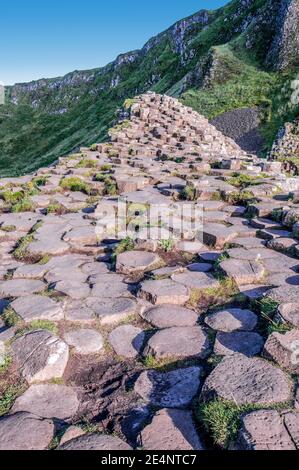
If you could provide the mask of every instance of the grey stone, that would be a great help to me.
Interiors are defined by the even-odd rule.
[[[45,330],[36,330],[28,333],[14,341],[12,345],[12,350],[18,362],[22,376],[30,383],[50,380],[54,378],[61,378],[63,374],[68,361],[69,353],[69,349],[67,345],[56,336]]]
[[[0,295],[5,298],[12,297],[23,297],[31,295],[35,293],[42,292],[47,287],[44,283],[38,280],[16,279],[18,280],[8,280],[0,284]]]
[[[56,450],[73,451],[85,451],[83,450],[94,451],[104,450],[109,451],[127,451],[132,450],[130,446],[126,443],[117,437],[101,434],[88,434],[71,440],[59,446]]]
[[[115,298],[102,298],[92,297],[86,300],[87,306],[92,309],[102,325],[106,325],[118,323],[137,313],[138,306],[135,300],[133,299],[123,297]]]
[[[18,398],[13,406],[12,411],[14,413],[21,411],[30,413],[41,418],[50,418],[64,420],[64,421],[69,420],[75,415],[79,407],[79,403],[76,392],[72,388],[63,385],[49,384],[41,384],[39,385],[32,385],[23,395]]]
[[[139,294],[140,297],[153,303],[158,305],[165,304],[172,304],[183,305],[188,301],[190,296],[189,289],[182,285],[177,283],[172,280],[166,279],[167,280],[147,281],[143,282]]]
[[[146,427],[140,434],[140,446],[146,450],[154,451],[158,450],[175,451],[202,450],[204,449],[196,430],[192,416],[190,411],[170,409],[163,409],[156,414],[151,424]]]
[[[276,451],[281,450],[296,450],[295,446],[287,430],[284,425],[283,420],[277,411],[273,410],[262,410],[258,411],[255,411],[242,418],[242,427],[239,433],[238,442],[238,448],[241,450],[254,450],[258,451],[265,450],[269,451],[270,450]]]
[[[229,309],[217,312],[207,316],[205,319],[205,323],[213,329],[218,331],[225,332],[229,333],[235,331],[252,331],[256,327],[258,319],[256,314],[249,310],[244,310],[237,308],[229,308]]]
[[[200,377],[201,375],[201,367],[190,367],[185,369],[176,369],[176,370],[164,373],[160,373],[153,370],[145,371],[140,375],[135,384],[134,390],[147,402],[155,406],[166,408],[184,408],[189,405],[198,391],[201,383]]]
[[[289,401],[292,394],[292,385],[287,375],[278,368],[263,360],[258,358],[249,358],[240,354],[234,354],[236,355],[225,357],[207,378],[202,390],[202,399],[216,397],[232,401],[239,405],[248,404],[270,405]]]
[[[177,359],[191,357],[197,357],[203,359],[209,355],[210,351],[210,343],[206,333],[200,326],[195,326],[193,327],[174,327],[159,331],[152,336],[148,342],[147,346],[144,351],[144,355],[146,356],[150,355],[158,359],[172,358]]]
[[[54,435],[54,425],[52,421],[39,418],[29,413],[22,412],[0,418],[0,450],[4,451],[5,450],[24,450],[46,450]]]
[[[246,285],[261,282],[266,272],[265,269],[259,262],[242,260],[231,259],[226,261],[221,262],[220,266],[226,274],[229,277],[233,278],[238,285]]]
[[[263,338],[259,334],[251,332],[237,331],[228,333],[220,332],[217,335],[215,344],[214,348],[214,352],[216,355],[225,356],[232,355],[236,353],[242,354],[248,357],[251,357],[259,354],[263,348],[264,342]]]
[[[161,264],[161,260],[158,255],[149,252],[143,251],[129,251],[118,255],[116,265],[116,271],[120,273],[127,274],[132,274],[132,273],[149,271]]]
[[[139,328],[135,327],[131,325],[124,325],[120,326],[111,332],[109,336],[109,341],[117,355],[128,358],[133,358],[137,357],[141,350],[145,339],[145,333]]]
[[[272,360],[291,373],[299,373],[299,330],[295,329],[290,331],[285,334],[281,334],[276,332],[271,334],[268,338],[264,348],[263,355],[267,358]]]
[[[298,328],[299,328],[299,308],[298,303],[282,303],[278,308],[278,314],[279,314],[281,319],[282,319],[286,322]]]
[[[77,330],[73,330],[68,332],[64,334],[64,339],[68,345],[73,347],[75,349],[76,353],[84,355],[91,354],[95,354],[99,352],[103,349],[104,345],[104,340],[101,334],[95,330],[91,329],[79,329]]]
[[[172,276],[172,280],[180,284],[181,284],[190,289],[198,289],[215,288],[219,287],[219,283],[212,275],[201,272],[196,272],[186,271],[185,273],[175,274]]]
[[[164,328],[177,327],[192,326],[196,325],[198,319],[198,315],[195,311],[179,306],[165,304],[160,306],[154,307],[142,313],[142,317],[149,323],[153,326],[157,328]]]
[[[30,322],[36,320],[40,320],[59,321],[64,318],[63,308],[61,304],[56,302],[49,298],[44,296],[34,295],[30,295],[28,296],[19,298],[11,303],[10,305],[21,318],[26,322]]]

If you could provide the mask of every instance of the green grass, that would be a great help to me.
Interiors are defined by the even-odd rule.
[[[0,396],[0,416],[4,415],[9,411],[17,397],[22,394],[25,388],[24,385],[22,385],[18,383],[18,384],[9,385]]]
[[[62,179],[60,183],[60,187],[65,190],[68,190],[74,192],[78,191],[86,194],[90,194],[90,188],[88,184],[85,181],[78,177],[67,177]]]
[[[16,332],[16,338],[22,336],[31,331],[40,330],[46,330],[56,335],[58,334],[58,328],[56,324],[55,323],[48,320],[34,320],[27,324],[23,324]]]
[[[27,212],[31,212],[35,210],[36,206],[30,198],[24,198],[24,199],[17,203],[13,205],[11,211],[15,213]]]
[[[94,160],[88,159],[82,159],[76,166],[76,168],[96,168],[98,166],[98,162]]]
[[[16,326],[22,322],[22,320],[20,316],[9,306],[5,308],[2,315],[2,318],[4,322],[7,327],[12,327]]]
[[[200,424],[202,424],[205,430],[211,438],[214,444],[222,448],[227,449],[230,443],[236,439],[241,423],[241,418],[242,414],[261,408],[253,405],[247,405],[239,406],[233,402],[221,400],[215,400],[205,403],[201,403],[196,410],[196,416]]]
[[[238,188],[244,189],[252,185],[255,185],[259,183],[258,179],[259,179],[263,178],[259,176],[252,176],[245,174],[238,174],[234,176],[228,179],[227,178],[227,183]]]
[[[51,201],[47,208],[45,209],[45,213],[47,214],[51,214],[62,215],[68,212],[66,208],[60,203],[56,201]]]
[[[8,354],[7,353],[4,357],[4,361],[2,362],[0,362],[0,375],[5,372],[9,369],[12,363],[12,357]]]
[[[33,234],[29,234],[21,238],[17,246],[13,252],[13,254],[14,258],[18,261],[25,262],[29,255],[28,251],[28,247],[34,240],[34,236]]]
[[[2,199],[8,204],[16,204],[20,202],[24,197],[24,192],[22,191],[11,191],[7,190],[1,193],[1,195]]]
[[[127,237],[120,242],[115,249],[113,254],[115,258],[122,253],[134,250],[135,246],[134,240],[129,237]]]

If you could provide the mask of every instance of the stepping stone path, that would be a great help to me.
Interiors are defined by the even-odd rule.
[[[290,178],[283,173],[281,165],[243,152],[235,142],[221,134],[204,118],[172,97],[148,93],[135,98],[130,109],[126,110],[127,121],[113,130],[109,142],[81,148],[76,154],[61,158],[54,164],[27,176],[0,180],[0,357],[5,373],[0,375],[0,402],[7,403],[7,382],[22,390],[0,422],[0,449],[46,449],[59,441],[62,428],[65,432],[56,448],[68,450],[128,450],[141,446],[146,450],[201,450],[207,442],[211,448],[218,449],[209,426],[205,427],[196,408],[217,399],[262,409],[240,415],[238,437],[228,445],[233,449],[299,449],[298,412],[299,408],[298,369],[299,318],[298,301],[299,273],[299,177]],[[3,199],[3,191],[23,191],[34,204],[31,212],[17,213]],[[123,220],[116,235],[115,224],[119,195],[128,202],[126,210],[133,232],[127,232]],[[35,196],[29,196],[24,185],[45,177],[44,185],[37,188]],[[110,434],[87,433],[80,428],[89,421]],[[238,185],[245,175],[249,186],[243,191]],[[251,192],[255,199],[242,200]]]
[[[192,327],[175,327],[162,330],[156,333],[150,338],[143,354],[146,356],[152,356],[158,359],[163,359],[168,358],[179,359],[191,357],[197,357],[203,359],[209,355],[210,349],[210,343],[207,335],[202,328],[198,326]]]
[[[12,350],[20,368],[21,373],[28,383],[45,381],[62,377],[68,361],[69,355],[69,349],[67,345],[56,336],[45,330],[39,330],[30,332],[19,338],[12,344]]]
[[[12,409],[11,413],[24,412],[30,413],[41,418],[52,418],[66,421],[71,419],[77,412],[79,405],[79,401],[76,392],[71,388],[63,385],[47,384],[42,385],[33,385],[20,397],[16,401]]]
[[[66,343],[74,349],[76,353],[84,355],[89,354],[94,354],[98,353],[103,349],[104,345],[104,341],[102,335],[98,332],[94,330],[90,329],[77,329],[79,330],[74,330],[64,334],[64,339]]]

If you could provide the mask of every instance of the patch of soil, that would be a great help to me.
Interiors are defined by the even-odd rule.
[[[65,375],[66,382],[71,384],[76,387],[81,404],[79,410],[78,419],[84,418],[94,423],[99,423],[103,430],[111,433],[115,433],[121,437],[125,438],[131,445],[135,446],[139,432],[144,426],[150,416],[151,412],[147,406],[143,401],[133,390],[134,384],[143,368],[133,361],[123,362],[118,362],[114,359],[107,359],[100,361],[90,357],[85,359],[81,356],[73,356],[69,361]]]

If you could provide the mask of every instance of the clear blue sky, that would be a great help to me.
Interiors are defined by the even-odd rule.
[[[55,77],[77,69],[88,69],[105,65],[121,53],[140,48],[151,37],[167,28],[178,20],[190,15],[203,8],[214,9],[226,4],[228,0],[85,0],[2,0],[0,7],[0,78],[6,85],[46,77]]]

